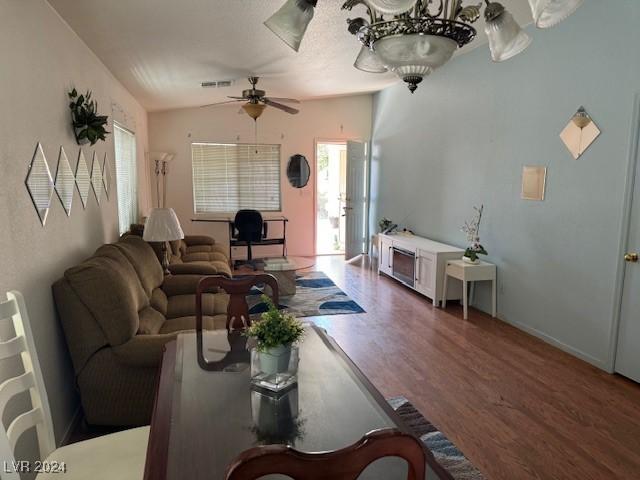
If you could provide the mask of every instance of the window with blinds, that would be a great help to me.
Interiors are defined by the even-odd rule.
[[[280,145],[219,144],[215,143],[192,143],[192,160],[194,207],[195,213],[223,212],[231,213],[241,209],[253,209],[261,211],[281,211],[280,170]]]
[[[129,230],[130,225],[137,222],[138,213],[137,210],[137,192],[136,188],[137,184],[136,173],[137,169],[136,160],[136,144],[135,135],[128,130],[114,123],[113,131],[115,150],[116,172],[117,191],[119,226],[120,235]]]

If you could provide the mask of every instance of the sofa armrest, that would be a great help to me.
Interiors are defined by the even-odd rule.
[[[218,268],[209,262],[202,261],[200,262],[177,263],[167,266],[172,275],[218,275]]]
[[[209,236],[201,235],[188,235],[184,237],[184,241],[187,246],[202,245],[215,245],[215,239]]]
[[[117,347],[112,347],[112,351],[119,362],[128,366],[144,368],[151,367],[159,367],[160,365],[165,345],[169,342],[176,339],[177,332],[168,334],[146,335],[136,335],[129,341]]]

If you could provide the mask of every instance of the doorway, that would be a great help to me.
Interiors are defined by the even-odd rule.
[[[316,255],[331,255],[344,254],[345,250],[346,229],[345,212],[347,168],[347,142],[316,142],[316,203],[315,208],[316,214]]]

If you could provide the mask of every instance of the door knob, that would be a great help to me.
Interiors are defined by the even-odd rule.
[[[625,254],[624,259],[627,262],[633,263],[637,263],[639,260],[639,254],[634,252],[633,253],[629,253]]]

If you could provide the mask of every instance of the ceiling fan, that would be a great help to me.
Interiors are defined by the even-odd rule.
[[[251,85],[251,89],[243,90],[241,97],[233,96],[228,96],[231,100],[205,105],[202,107],[206,107],[246,101],[242,108],[254,121],[258,119],[268,105],[290,114],[298,114],[299,110],[283,104],[279,102],[299,104],[299,100],[287,98],[266,97],[266,91],[255,89],[260,77],[255,76],[251,76],[247,78]]]

